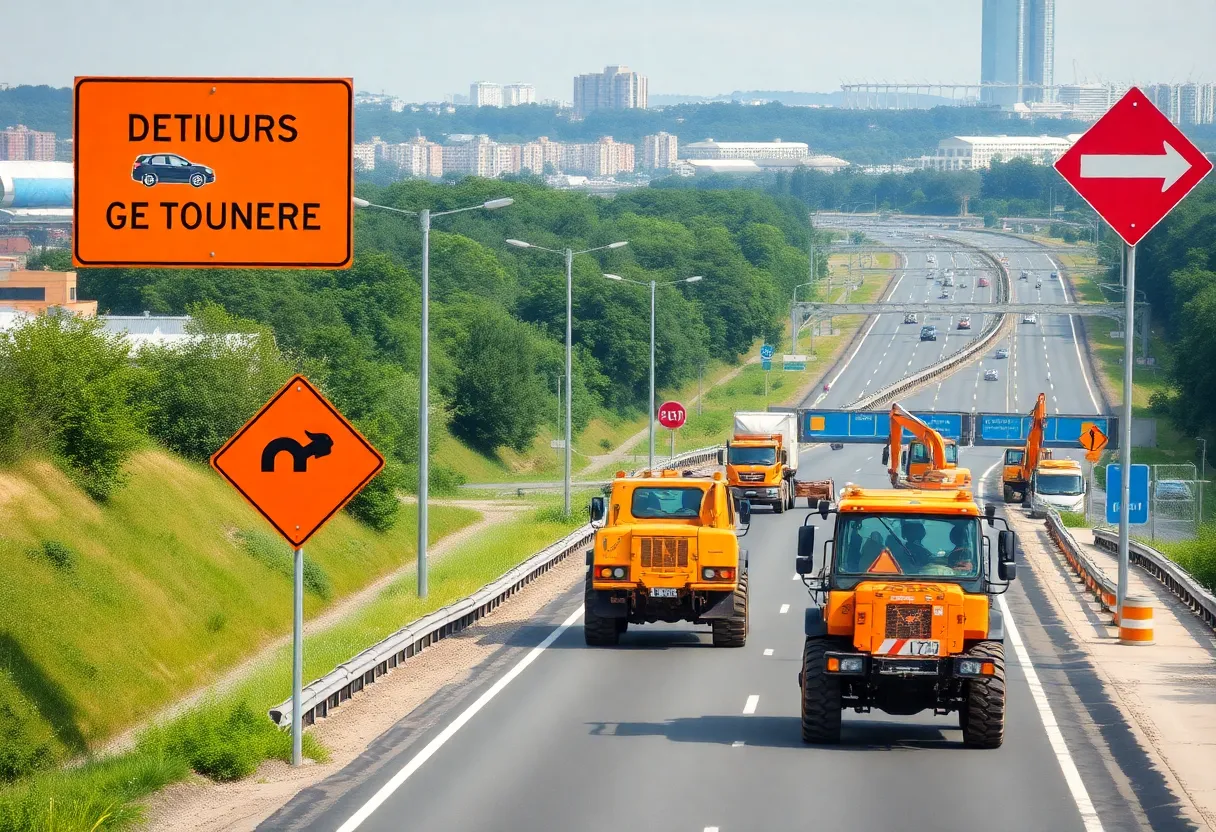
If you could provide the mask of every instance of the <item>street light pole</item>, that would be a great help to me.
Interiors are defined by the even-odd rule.
[[[495,210],[513,204],[513,198],[501,198],[489,200],[478,205],[432,213],[428,208],[415,211],[378,204],[354,196],[352,203],[357,208],[372,208],[398,214],[418,217],[422,235],[421,288],[421,340],[419,386],[419,466],[417,556],[417,596],[424,599],[428,595],[427,576],[428,503],[429,487],[429,239],[432,218],[475,210]]]
[[[649,431],[649,455],[648,470],[653,470],[654,466],[655,435],[654,431],[655,419],[655,310],[656,288],[681,283],[693,283],[703,280],[702,276],[696,276],[659,283],[653,280],[649,281],[638,281],[612,274],[604,273],[603,277],[614,281],[632,283],[636,285],[648,286],[650,290],[650,334],[649,411],[650,422]]]
[[[1198,492],[1199,525],[1203,525],[1203,494],[1206,477],[1206,439],[1202,437],[1197,437],[1196,440],[1202,443],[1201,457],[1201,468]]]
[[[564,508],[564,515],[569,517],[571,513],[572,469],[572,271],[573,256],[602,250],[619,248],[629,244],[626,240],[585,250],[575,251],[568,247],[562,250],[551,249],[516,239],[506,239],[507,244],[520,248],[534,249],[564,256],[566,271],[566,319],[565,374],[566,418],[564,428],[564,474],[563,478]]]

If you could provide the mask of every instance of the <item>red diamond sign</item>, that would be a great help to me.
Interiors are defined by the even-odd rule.
[[[1055,168],[1127,244],[1134,246],[1182,200],[1213,168],[1213,163],[1137,88],[1133,87],[1056,162]]]

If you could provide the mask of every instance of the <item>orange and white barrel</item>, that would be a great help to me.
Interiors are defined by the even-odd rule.
[[[1130,645],[1145,646],[1152,645],[1154,641],[1152,599],[1145,596],[1136,596],[1128,595],[1124,600],[1122,612],[1118,622],[1120,643]]]

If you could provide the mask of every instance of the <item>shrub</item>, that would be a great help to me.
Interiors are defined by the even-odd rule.
[[[78,556],[75,550],[65,543],[54,540],[47,540],[31,550],[31,556],[45,560],[57,569],[64,571],[71,571],[75,566]]]
[[[209,616],[205,624],[206,630],[211,633],[218,633],[227,625],[227,616],[222,612],[215,612]]]
[[[351,501],[347,506],[347,512],[358,520],[371,528],[381,532],[386,531],[395,524],[400,508],[399,489],[401,485],[401,467],[392,459],[386,461],[385,468],[364,487]]]
[[[1216,591],[1216,525],[1208,523],[1200,527],[1196,539],[1166,543],[1158,542],[1153,545],[1182,567],[1209,590]]]
[[[47,445],[88,494],[99,500],[107,497],[122,483],[122,465],[142,440],[142,413],[133,400],[141,373],[131,365],[125,340],[105,332],[100,321],[63,314],[47,314],[31,319],[0,337],[0,391],[9,399],[4,409],[14,422],[6,428],[9,446],[16,438],[26,446]]]
[[[231,702],[210,701],[167,724],[149,729],[138,739],[137,748],[145,754],[180,758],[199,774],[221,782],[236,780],[252,774],[264,759],[278,759],[291,762],[291,735],[273,725],[265,715],[256,713],[248,703],[242,700]],[[307,757],[322,759],[324,752],[314,738],[307,734],[302,738]]]
[[[272,534],[258,530],[242,530],[236,533],[243,549],[256,560],[271,570],[289,579],[293,579],[294,567],[294,553],[288,546]],[[319,563],[305,557],[303,574],[305,590],[327,600],[332,595],[332,587],[327,574]]]
[[[35,705],[21,691],[7,668],[0,668],[0,724],[5,728],[0,733],[0,782],[10,782],[34,773],[55,763],[58,756],[58,747],[52,729],[39,713]]]

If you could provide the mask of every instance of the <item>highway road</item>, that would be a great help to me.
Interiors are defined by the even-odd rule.
[[[1187,829],[1162,778],[1155,774],[1109,696],[1077,652],[1046,600],[1038,577],[1026,569],[1000,603],[1007,611],[1008,709],[1005,746],[996,750],[964,750],[956,717],[846,714],[842,746],[808,747],[800,742],[798,685],[807,592],[793,573],[795,531],[809,515],[802,507],[779,516],[757,511],[743,545],[750,551],[751,633],[745,649],[714,649],[707,628],[681,624],[632,627],[618,648],[586,648],[581,634],[581,583],[554,601],[460,685],[453,685],[404,718],[346,769],[302,793],[262,825],[262,829],[369,830],[680,830],[726,832],[845,827],[860,830],[1078,830]],[[1095,411],[1066,315],[1019,327],[998,382],[982,382],[982,367],[999,365],[990,358],[908,399],[911,408],[1028,411],[1039,390],[1047,390],[1053,412],[1086,413]],[[964,333],[921,344],[916,327],[878,318],[820,406],[841,407],[956,348]],[[880,487],[887,481],[878,446],[854,445],[837,452],[815,447],[803,462],[813,474]],[[1044,276],[1043,297],[1063,299],[1063,287],[1046,280],[1052,266],[1045,254],[1010,254],[1010,270],[1032,269],[1032,280],[1014,287],[1016,298],[1034,294],[1035,273]],[[987,471],[987,496],[999,498],[998,449],[965,449],[963,462],[980,478]],[[894,291],[910,298],[929,292],[921,253],[908,251],[909,262]],[[972,270],[965,293],[979,295]]]

